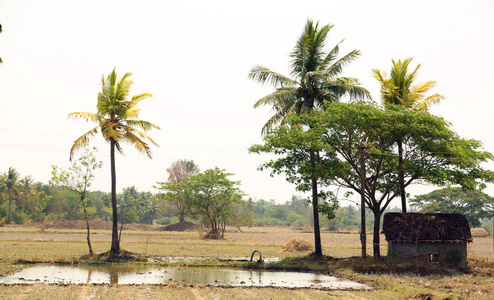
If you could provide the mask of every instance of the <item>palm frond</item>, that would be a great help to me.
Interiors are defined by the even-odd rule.
[[[445,97],[441,95],[437,94],[433,94],[435,95],[430,96],[423,100],[416,103],[415,104],[411,109],[413,110],[416,109],[427,109],[432,105],[438,104],[440,102],[445,99]]]
[[[135,119],[139,116],[140,110],[140,109],[135,108],[137,109],[131,109],[124,112],[126,114],[122,115],[122,118],[127,120],[128,121],[130,119]]]
[[[131,131],[127,130],[123,138],[125,141],[133,145],[139,152],[146,153],[149,158],[152,158],[152,154],[149,145],[142,140],[136,135]]]
[[[148,135],[144,132],[137,129],[129,126],[125,126],[124,128],[125,132],[131,132],[132,134],[136,134],[142,139],[148,140],[156,146],[159,147],[159,145]]]
[[[268,83],[276,87],[279,86],[283,87],[286,86],[293,86],[297,84],[294,80],[288,77],[272,71],[267,68],[257,65],[252,68],[248,75],[248,78],[256,81],[263,84]]]
[[[426,81],[426,82],[418,84],[412,86],[411,91],[412,89],[412,94],[422,94],[426,93],[429,89],[433,88],[436,84],[436,82],[434,81]]]
[[[360,51],[358,50],[354,50],[342,57],[330,66],[327,70],[328,76],[333,77],[338,75],[342,72],[343,68],[355,60],[360,56]]]
[[[339,45],[344,41],[342,40],[334,46],[324,59],[322,67],[324,69],[326,69],[328,65],[332,64],[336,59],[338,57],[339,51]]]
[[[267,105],[272,105],[274,110],[278,110],[277,106],[286,106],[286,104],[291,102],[290,107],[296,100],[295,94],[297,89],[293,87],[288,88],[282,88],[278,89],[274,92],[262,98],[255,103],[253,107],[256,108]]]
[[[75,140],[73,145],[70,151],[70,155],[69,159],[72,160],[73,156],[78,149],[85,146],[89,144],[89,139],[92,135],[93,136],[98,133],[100,127],[98,126],[83,134],[82,136]]]
[[[160,129],[160,127],[154,124],[147,121],[141,120],[126,120],[127,126],[134,127],[138,127],[144,131],[148,131],[152,129]]]
[[[68,116],[68,118],[73,119],[77,119],[81,118],[86,120],[87,121],[99,122],[100,118],[101,117],[96,114],[87,112],[73,112],[75,113],[70,113]]]
[[[152,97],[152,94],[150,93],[145,93],[138,95],[134,95],[132,98],[132,102],[136,104],[141,101],[148,98]]]

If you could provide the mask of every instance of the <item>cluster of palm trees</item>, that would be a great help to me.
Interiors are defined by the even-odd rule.
[[[309,19],[291,54],[291,77],[280,74],[258,65],[254,66],[247,77],[263,84],[270,84],[275,87],[275,91],[255,102],[254,108],[267,105],[272,107],[273,115],[262,128],[262,134],[266,134],[270,129],[285,122],[290,114],[303,114],[310,113],[315,110],[323,109],[323,103],[339,102],[345,95],[351,99],[371,99],[369,92],[363,87],[356,78],[340,76],[345,66],[355,60],[360,54],[359,50],[354,50],[338,59],[339,43],[328,52],[324,50],[326,38],[333,25],[320,26]],[[414,84],[420,65],[416,67],[414,71],[409,72],[408,67],[413,58],[409,58],[402,61],[392,61],[390,77],[377,70],[373,70],[374,75],[381,85],[381,93],[382,101],[385,107],[391,104],[398,105],[411,109],[426,109],[431,105],[443,99],[443,97],[437,94],[425,98],[424,94],[436,84],[432,80],[421,84]],[[317,178],[315,174],[312,179],[312,200],[314,221],[315,255],[320,257],[322,253],[318,220],[318,203]],[[401,169],[403,165],[403,148],[398,142],[400,193],[402,200],[402,211],[406,212],[404,175]],[[318,153],[310,152],[311,158]]]
[[[17,170],[15,168],[9,167],[8,171],[0,175],[0,198],[3,200],[8,201],[8,205],[7,214],[5,220],[6,223],[12,222],[14,217],[14,206],[16,207],[15,212],[24,211],[29,211],[31,216],[36,217],[37,211],[29,205],[31,200],[37,196],[39,196],[39,192],[37,191],[36,186],[32,177],[28,176],[21,177]]]

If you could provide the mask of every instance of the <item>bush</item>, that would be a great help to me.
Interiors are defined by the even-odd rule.
[[[179,221],[178,217],[163,217],[156,220],[156,223],[160,225],[166,225],[176,223],[180,222]]]
[[[21,212],[14,211],[10,214],[12,214],[12,221],[16,224],[24,224],[28,218],[28,217],[25,213]]]
[[[464,260],[465,258],[465,254],[458,250],[454,249],[449,251],[446,254],[447,259],[452,262],[458,263]]]

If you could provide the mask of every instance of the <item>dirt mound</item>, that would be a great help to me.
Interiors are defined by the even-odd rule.
[[[185,221],[167,225],[160,228],[159,230],[164,231],[192,231],[197,229],[197,225],[196,224]]]
[[[51,229],[86,229],[86,222],[83,220],[58,220],[53,222],[47,222],[43,224],[46,229],[50,228]],[[89,225],[91,230],[112,230],[112,223],[108,221],[94,220],[90,220]]]
[[[488,237],[488,233],[486,229],[482,228],[473,228],[472,227],[471,232],[472,237]]]
[[[142,231],[146,231],[150,230],[150,228],[152,228],[152,225],[148,224],[140,223],[132,223],[128,224],[124,224],[123,229],[125,230]],[[119,222],[119,229],[121,225]],[[153,229],[151,229],[151,230],[155,230]]]
[[[144,262],[148,261],[146,256],[139,253],[130,252],[128,251],[122,250],[117,254],[113,254],[109,251],[102,253],[98,254],[96,257],[97,261],[108,262],[120,262],[124,263],[129,262]],[[86,257],[88,256],[84,256],[81,258],[90,259],[92,258]]]
[[[310,251],[314,251],[314,247],[310,241],[301,237],[295,237],[286,242],[282,247],[282,252],[295,252]]]
[[[223,238],[219,232],[213,232],[213,230],[211,229],[209,229],[204,236],[203,239],[214,239],[218,240],[219,239],[223,239]]]

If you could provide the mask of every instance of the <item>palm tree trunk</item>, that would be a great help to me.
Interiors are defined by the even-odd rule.
[[[317,179],[314,174],[312,177],[312,204],[313,208],[314,230],[315,250],[314,254],[317,258],[322,256],[322,249],[320,233],[319,219],[318,210],[318,198],[317,183]],[[315,170],[315,155],[314,151],[310,151],[310,155],[311,165],[312,170]]]
[[[11,206],[12,200],[11,191],[9,188],[8,195],[8,202],[9,200],[8,210],[7,223],[10,223],[11,221]]]
[[[406,198],[404,181],[403,160],[403,145],[401,140],[399,141],[398,142],[398,156],[399,160],[398,164],[398,169],[399,185],[400,193],[402,208],[402,212],[405,213],[407,212],[406,203]]]
[[[120,242],[118,236],[118,215],[117,211],[116,190],[116,179],[115,156],[115,147],[116,143],[114,139],[110,139],[110,145],[111,149],[110,153],[111,165],[111,190],[112,212],[113,221],[112,224],[112,232],[111,253],[116,254],[120,252]]]

